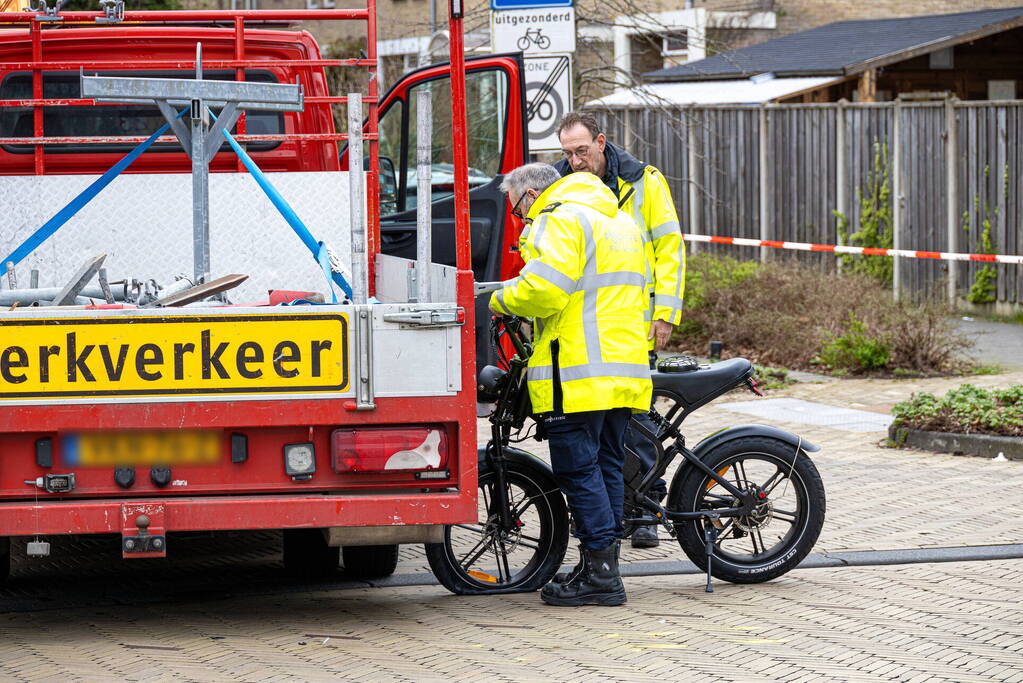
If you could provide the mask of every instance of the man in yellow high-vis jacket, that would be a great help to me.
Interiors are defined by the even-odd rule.
[[[490,309],[497,314],[536,317],[537,336],[527,370],[527,385],[534,412],[549,440],[553,470],[573,512],[582,561],[565,581],[551,582],[540,593],[547,604],[573,606],[588,604],[617,605],[627,600],[618,569],[617,542],[622,532],[624,437],[632,412],[649,409],[652,387],[648,363],[644,319],[647,295],[645,242],[633,220],[618,208],[617,200],[595,175],[578,173],[564,178],[548,164],[527,164],[508,173],[502,185],[517,216],[527,223],[518,243],[525,264],[520,275],[492,295]]]
[[[647,244],[648,263],[647,276],[651,297],[646,319],[649,325],[650,367],[655,367],[656,352],[664,347],[670,337],[673,327],[680,324],[684,293],[686,254],[678,219],[668,186],[661,172],[653,166],[645,164],[607,140],[594,116],[586,112],[569,112],[560,121],[558,133],[564,156],[555,166],[563,176],[579,172],[595,174],[618,197],[619,207],[635,219]],[[626,439],[629,448],[637,453],[646,469],[651,469],[656,463],[656,451],[653,445],[635,430],[629,429]],[[656,525],[639,526],[632,536],[632,547],[646,548],[659,546]],[[666,485],[663,479],[656,482],[650,493],[662,500],[666,494]],[[648,430],[656,434],[657,428],[645,414],[636,418]]]

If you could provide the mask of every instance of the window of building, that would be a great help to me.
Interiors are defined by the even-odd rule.
[[[667,56],[686,55],[688,52],[688,30],[676,30],[662,35],[662,47],[661,54]]]

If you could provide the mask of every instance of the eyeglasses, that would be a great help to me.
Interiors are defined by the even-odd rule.
[[[585,145],[572,150],[562,149],[562,153],[566,159],[570,159],[573,157],[577,157],[582,159],[586,158],[590,151],[592,145]]]
[[[527,193],[523,193],[513,207],[511,211],[512,216],[516,217],[520,220],[524,220],[524,217],[522,213],[518,208],[522,201],[526,196]]]

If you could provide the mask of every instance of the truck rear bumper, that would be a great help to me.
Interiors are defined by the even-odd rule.
[[[120,534],[132,527],[137,516],[144,513],[162,522],[161,527],[168,531],[240,530],[358,526],[436,524],[462,523],[476,520],[476,491],[462,492],[348,495],[302,495],[222,496],[152,499],[66,500],[34,503],[30,501],[0,503],[0,537],[13,536],[112,533]]]

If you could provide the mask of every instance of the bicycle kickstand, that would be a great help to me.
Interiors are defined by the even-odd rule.
[[[717,521],[717,516],[715,515],[708,518],[709,523],[705,524],[704,533],[705,546],[707,559],[706,566],[706,573],[707,581],[705,590],[708,594],[713,592],[712,577],[712,564],[714,556],[714,547],[716,540],[718,531],[714,523]]]

